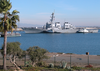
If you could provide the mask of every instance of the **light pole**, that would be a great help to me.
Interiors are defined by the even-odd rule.
[[[54,59],[54,65],[55,67],[56,59],[56,55],[53,55]]]
[[[56,63],[56,54],[54,57],[54,66]]]
[[[88,66],[89,64],[89,52],[86,52],[86,55],[88,55]]]
[[[70,55],[70,69],[71,67],[71,53]]]
[[[27,57],[26,59],[27,53],[27,51],[25,51],[25,57],[24,66],[26,66],[26,61]]]
[[[56,56],[58,56],[58,53],[57,55],[53,55],[54,59],[54,67],[56,63]]]

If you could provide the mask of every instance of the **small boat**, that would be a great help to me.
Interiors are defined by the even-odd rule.
[[[89,33],[98,33],[98,29],[88,29]]]
[[[7,37],[16,37],[21,36],[21,34],[17,32],[13,33],[7,33]],[[1,37],[4,37],[4,34],[1,34]]]
[[[81,29],[80,29],[76,32],[79,33],[89,33],[89,31],[85,28]]]

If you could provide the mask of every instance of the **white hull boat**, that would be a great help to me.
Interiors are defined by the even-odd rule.
[[[17,32],[15,33],[7,33],[7,37],[16,37],[21,36],[21,34]],[[4,34],[1,34],[1,37],[4,37]]]

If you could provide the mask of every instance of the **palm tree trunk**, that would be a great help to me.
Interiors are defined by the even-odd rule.
[[[7,69],[6,66],[6,50],[7,42],[6,44],[7,40],[7,30],[4,30],[4,47],[3,51],[4,49],[3,60],[3,69],[6,70]]]
[[[7,40],[7,25],[8,24],[4,23],[4,46],[3,53],[4,51],[3,58],[3,69],[6,70],[7,70],[6,65],[6,52]],[[4,22],[5,22],[7,18],[7,14],[5,14],[4,17]]]

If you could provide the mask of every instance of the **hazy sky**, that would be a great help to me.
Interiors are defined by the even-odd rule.
[[[46,22],[48,22],[50,18],[52,12],[56,13],[55,14],[55,22],[59,22],[58,21],[63,25],[64,22],[67,21],[76,26],[100,26],[100,0],[10,0],[12,3],[12,7],[11,11],[15,9],[19,11],[20,12],[19,17],[20,15],[20,21],[18,25],[19,26],[42,26],[46,24]]]

